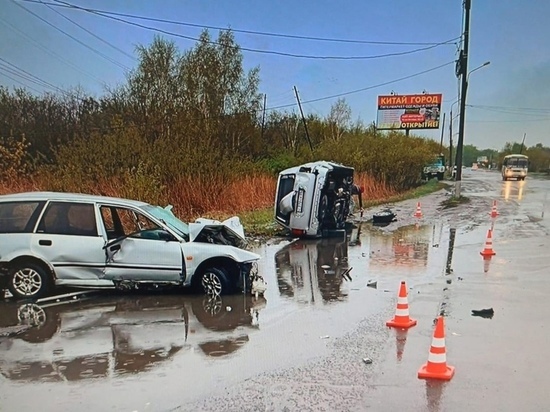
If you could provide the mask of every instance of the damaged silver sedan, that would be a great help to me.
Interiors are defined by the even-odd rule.
[[[257,262],[260,256],[245,249],[244,231],[237,216],[222,222],[204,219],[188,224],[181,221],[171,211],[171,207],[164,208],[133,200],[80,194],[48,192],[31,192],[0,196],[0,290],[7,287],[15,298],[35,299],[52,293],[56,287],[107,288],[130,289],[170,285],[199,288],[211,296],[249,290],[257,274]]]

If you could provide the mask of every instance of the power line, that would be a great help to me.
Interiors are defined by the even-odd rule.
[[[68,61],[58,54],[44,46],[40,43],[35,40],[22,31],[18,29],[14,26],[4,20],[0,16],[0,21],[5,25],[17,32],[22,36],[35,45],[39,49],[49,54],[65,64],[71,67],[75,70],[81,73],[86,75],[91,78],[103,85],[105,85],[104,82],[92,74],[80,68],[72,63]]]
[[[480,105],[469,105],[467,106],[476,108],[485,109],[497,109],[508,110],[525,111],[540,112],[544,113],[546,112],[550,112],[550,108],[528,108],[524,107],[502,106]]]
[[[28,76],[20,74],[20,73],[15,70],[12,69],[1,63],[0,64],[0,69],[2,69],[6,74],[6,72],[16,76],[27,81],[35,84],[44,88],[48,88],[50,87],[46,85],[36,80],[35,80]]]
[[[130,70],[130,68],[120,63],[94,48],[81,41],[75,37],[61,29],[56,26],[24,6],[16,2],[15,0],[10,0],[19,7],[48,25],[71,39],[76,42],[108,61],[112,63],[125,70]]]
[[[15,72],[14,74],[22,78],[24,78],[41,86],[50,88],[56,91],[63,91],[51,83],[48,82],[30,73],[10,62],[1,57],[0,56],[0,61],[4,63],[4,68],[6,64],[14,69],[18,70],[26,75],[24,76]]]
[[[500,120],[468,120],[468,123],[520,123],[537,122],[541,122],[550,121],[550,117],[546,118],[528,119],[518,119],[514,120],[510,119]]]
[[[19,84],[40,94],[43,93],[38,90],[18,80],[3,72],[1,71],[7,70],[2,67],[0,67],[0,74],[5,77]]]
[[[336,98],[365,91],[368,90],[399,82],[405,80],[425,74],[439,69],[455,63],[454,60],[435,67],[419,72],[393,80],[362,88],[350,91],[332,95],[319,98],[302,101],[302,104],[312,103],[314,102]],[[284,105],[268,108],[265,110],[274,110],[289,107],[296,106],[296,104],[287,104],[289,105]]]
[[[326,60],[366,60],[402,56],[429,50],[447,44],[454,44],[452,43],[460,37],[456,37],[445,41],[427,46],[411,50],[376,55],[364,56],[325,56],[297,54],[284,52],[255,49],[237,46],[236,47],[242,51],[296,58]],[[92,9],[80,7],[60,0],[55,0],[69,7],[87,12],[99,16],[144,29],[161,33],[167,35],[194,41],[200,41],[199,38],[188,36],[162,29],[126,20],[116,16]],[[209,44],[218,44],[213,41],[208,41]],[[35,0],[21,0],[29,2],[30,1],[35,2]]]
[[[533,111],[527,111],[523,109],[509,109],[494,107],[495,108],[479,106],[471,105],[467,106],[476,109],[483,110],[495,113],[515,115],[526,116],[539,116],[543,115],[550,114],[550,110],[544,109],[540,110],[536,109],[526,109],[529,110],[535,110]]]
[[[95,38],[100,41],[128,57],[129,58],[135,61],[138,60],[134,56],[128,53],[116,46],[110,42],[102,38],[73,20],[67,16],[59,12],[49,5],[42,1],[39,1],[40,3],[45,5],[51,10],[62,17],[75,25]]]
[[[352,39],[330,38],[311,36],[296,35],[280,33],[257,31],[253,30],[237,29],[232,28],[231,31],[236,33],[251,34],[261,36],[277,37],[284,38],[317,41],[345,43],[358,44],[383,45],[398,45],[421,46],[437,45],[439,42],[411,42],[379,41]],[[89,8],[85,8],[62,1],[54,0],[56,3],[47,2],[39,0],[21,0],[31,3],[38,3],[57,7],[77,9],[96,13],[100,13],[115,16],[131,18],[141,20],[205,29],[222,30],[227,30],[226,27],[192,23],[166,19],[143,16],[126,13],[121,13],[104,10]],[[456,40],[460,38],[460,36],[453,39]]]

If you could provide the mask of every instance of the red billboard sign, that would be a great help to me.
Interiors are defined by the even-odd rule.
[[[442,99],[442,94],[416,94],[412,95],[396,95],[378,96],[377,129],[384,130],[405,129],[438,129],[439,127]]]

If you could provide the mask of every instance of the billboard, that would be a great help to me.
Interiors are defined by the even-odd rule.
[[[390,95],[378,96],[377,129],[382,130],[386,130],[399,129],[403,130],[410,129],[439,129],[442,99],[442,94],[415,94],[413,95]]]

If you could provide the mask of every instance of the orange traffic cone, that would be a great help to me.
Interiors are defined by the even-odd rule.
[[[490,229],[489,228],[486,240],[485,247],[480,253],[483,256],[493,256],[497,253],[493,251],[492,244],[492,230]]]
[[[493,204],[491,214],[490,214],[492,218],[496,218],[499,214],[499,212],[497,210],[497,203],[495,199],[493,202]]]
[[[406,281],[402,281],[399,292],[397,306],[394,318],[386,322],[386,326],[407,329],[417,324],[416,320],[409,317],[409,310],[407,296],[407,290],[405,282]]]
[[[416,210],[414,214],[414,217],[421,218],[423,216],[422,213],[421,209],[420,202],[417,202],[417,205]]]
[[[420,368],[418,372],[418,379],[435,379],[450,380],[454,374],[455,368],[446,364],[446,355],[444,329],[444,321],[442,316],[439,316],[435,328],[427,363]]]

